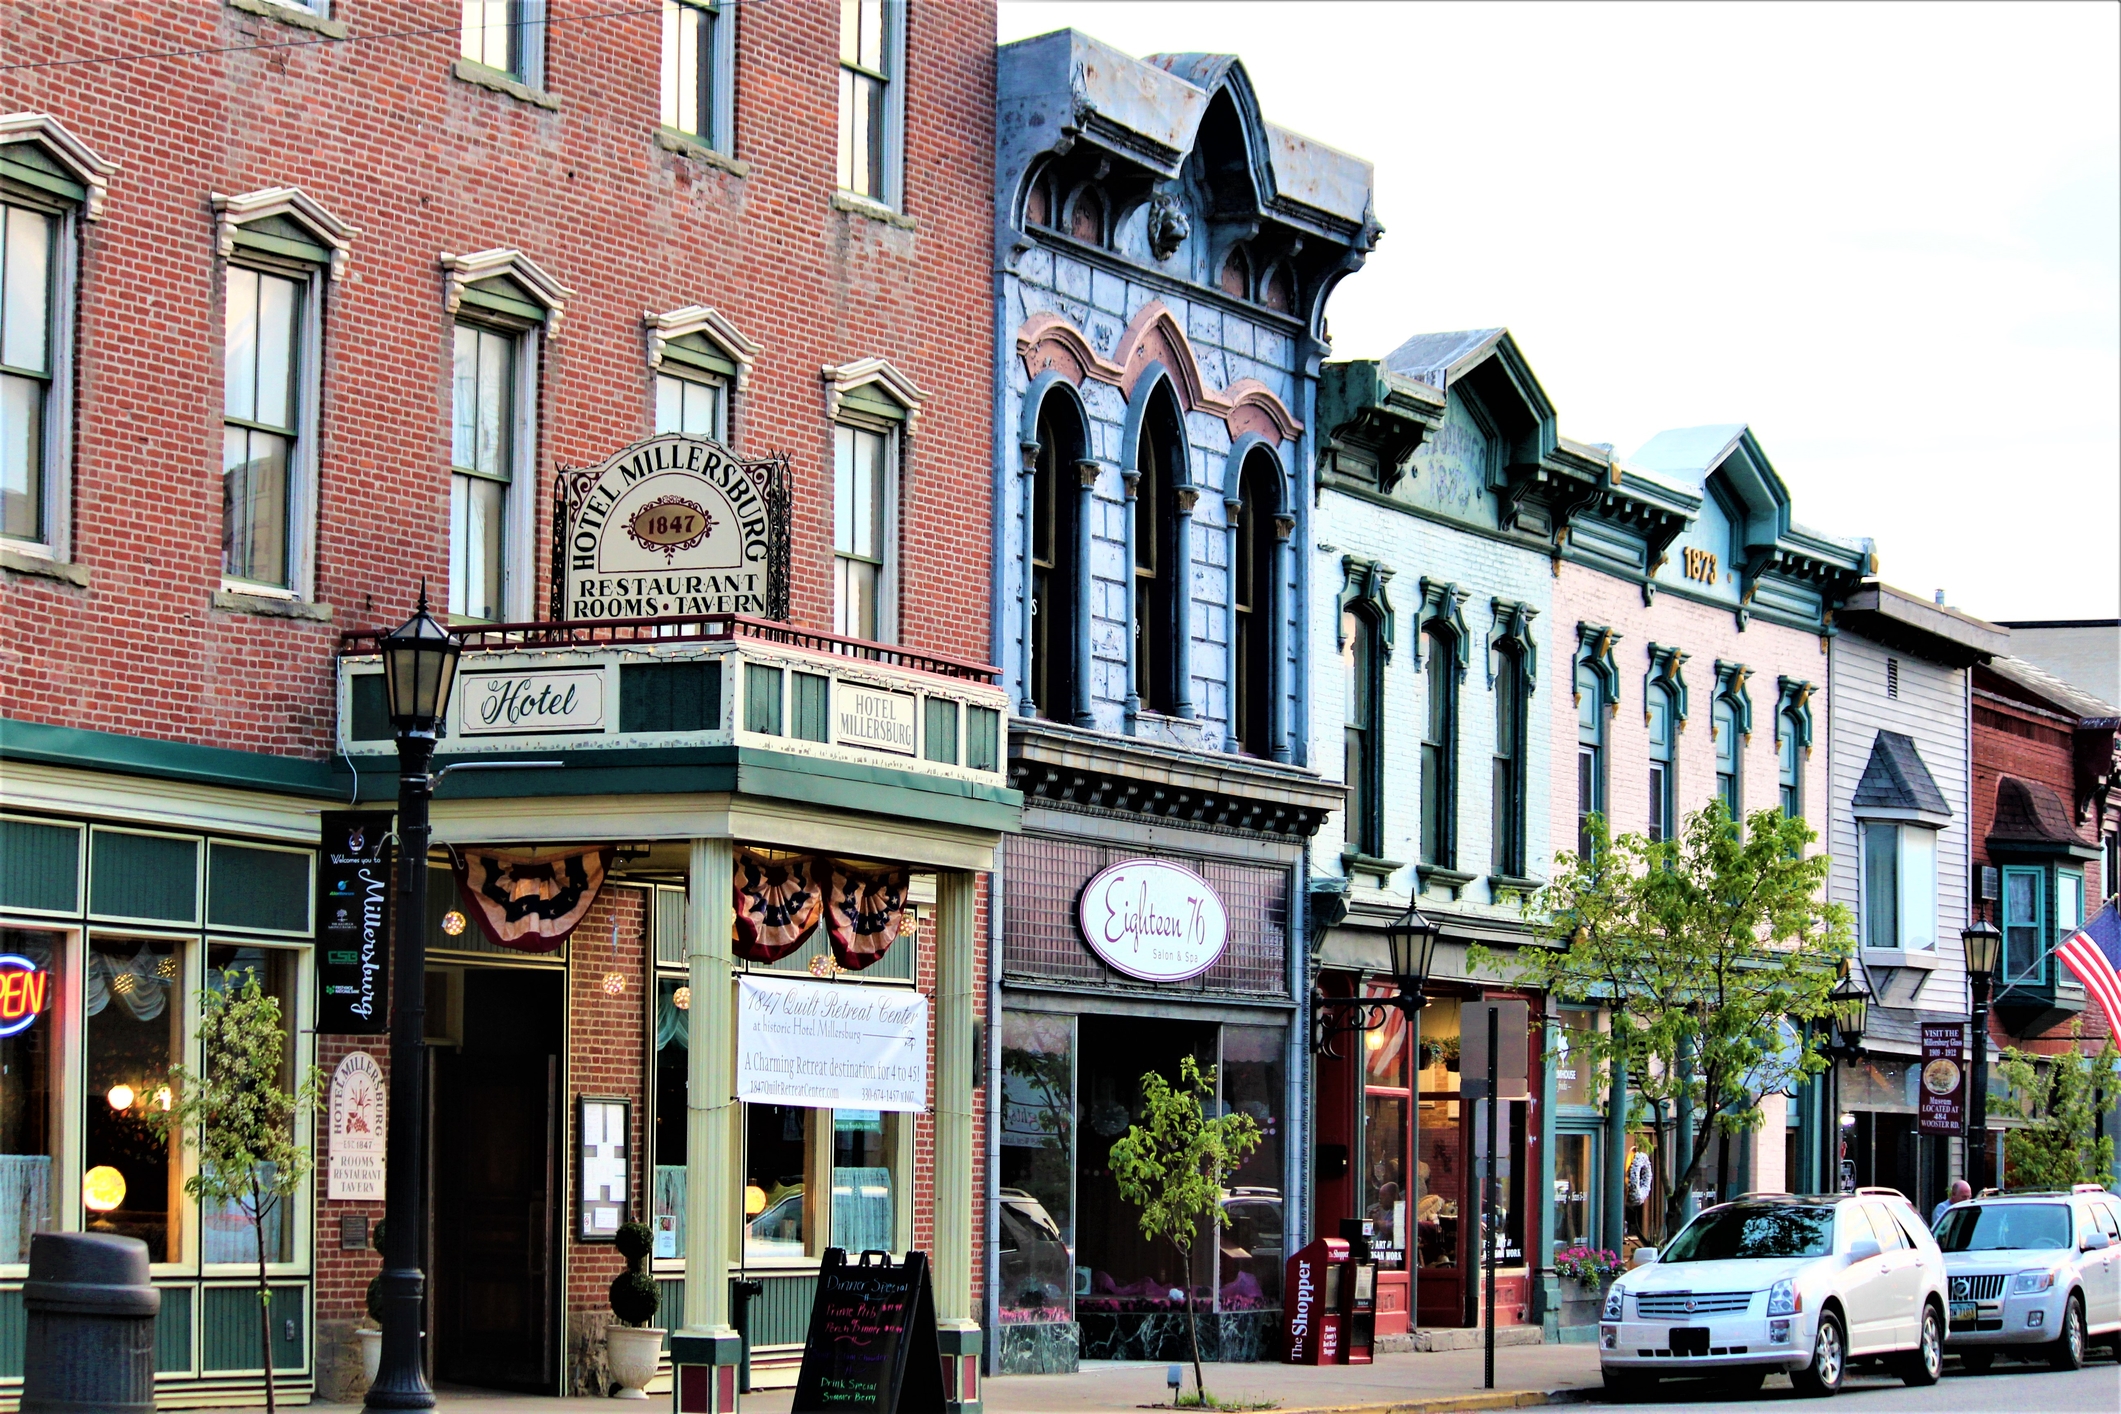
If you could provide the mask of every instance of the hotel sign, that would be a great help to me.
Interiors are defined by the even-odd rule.
[[[861,747],[909,756],[916,753],[918,699],[914,694],[870,687],[843,679],[837,683],[835,740],[840,744]]]
[[[714,614],[787,617],[787,480],[785,459],[743,460],[721,444],[702,438],[666,432],[633,444],[593,468],[561,471],[556,522],[554,618],[563,621],[690,617]]]
[[[454,694],[460,736],[540,735],[569,732],[602,732],[606,725],[604,698],[605,673],[601,668],[586,669],[473,671],[460,673]]]

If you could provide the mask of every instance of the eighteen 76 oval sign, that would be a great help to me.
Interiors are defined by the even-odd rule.
[[[1219,895],[1201,877],[1185,867],[1165,861],[1138,859],[1115,864],[1090,879],[1078,901],[1078,922],[1087,945],[1107,964],[1127,976],[1151,982],[1177,982],[1200,975],[1215,963],[1228,945],[1228,916]]]

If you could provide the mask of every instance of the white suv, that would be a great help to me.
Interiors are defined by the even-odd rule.
[[[1812,1198],[1755,1193],[1701,1212],[1660,1251],[1638,1250],[1636,1267],[1615,1282],[1606,1299],[1600,1331],[1601,1370],[1607,1389],[1620,1397],[1643,1393],[1662,1376],[1712,1375],[1756,1388],[1770,1371],[1787,1371],[1800,1393],[1829,1396],[1838,1390],[1850,1360],[1885,1356],[1909,1385],[1932,1385],[1941,1375],[1946,1319],[1944,1260],[1933,1237],[1904,1197],[1887,1189]]]
[[[2092,1338],[2111,1335],[2121,1354],[2121,1203],[2094,1185],[2080,1185],[2074,1192],[1992,1194],[1952,1206],[1941,1217],[1937,1230],[1948,1278],[1949,1344],[1969,1371],[1985,1370],[1999,1349],[2046,1359],[2055,1369],[2077,1369]]]

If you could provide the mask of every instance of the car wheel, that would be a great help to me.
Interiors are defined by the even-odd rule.
[[[1963,1370],[1969,1374],[1984,1374],[1992,1367],[1995,1356],[1993,1350],[1978,1349],[1961,1352],[1958,1357]]]
[[[1815,1338],[1812,1359],[1806,1367],[1791,1373],[1792,1385],[1800,1395],[1808,1397],[1831,1397],[1839,1391],[1846,1370],[1846,1353],[1845,1336],[1838,1316],[1831,1311],[1822,1314]]]
[[[2049,1363],[2052,1369],[2065,1372],[2079,1369],[2084,1363],[2086,1340],[2083,1311],[2080,1298],[2072,1293],[2065,1305],[2061,1332],[2050,1348]]]
[[[1604,1389],[1610,1401],[1617,1402],[1630,1402],[1647,1398],[1652,1395],[1658,1382],[1658,1376],[1613,1369],[1602,1369],[1601,1373]]]
[[[1917,1348],[1901,1357],[1899,1373],[1904,1383],[1910,1386],[1927,1386],[1937,1383],[1942,1373],[1944,1335],[1941,1315],[1934,1303],[1926,1303],[1920,1327],[1920,1340]]]

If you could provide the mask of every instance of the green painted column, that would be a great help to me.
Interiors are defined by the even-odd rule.
[[[1549,1010],[1544,1021],[1542,1081],[1537,1101],[1537,1162],[1539,1239],[1534,1260],[1535,1292],[1534,1316],[1547,1330],[1549,1340],[1558,1339],[1560,1295],[1558,1279],[1553,1269],[1556,1241],[1557,1208],[1555,1202],[1555,1115],[1557,1100],[1556,1057],[1560,1023],[1555,1013]]]
[[[729,839],[692,840],[685,938],[691,1003],[688,1013],[688,1085],[684,1329],[690,1335],[733,1338],[728,1299],[728,1275],[732,1242],[741,1222],[741,1148],[737,1141],[738,1105],[733,1101],[735,1044],[733,845]]]
[[[1625,1234],[1625,1171],[1628,1101],[1626,1065],[1617,1058],[1609,1063],[1609,1087],[1604,1145],[1601,1246],[1620,1252]]]
[[[972,1280],[975,1241],[984,1228],[975,1200],[974,1106],[977,876],[967,871],[940,871],[937,877],[934,1102],[935,1127],[933,1256],[938,1339],[945,1366],[947,1407],[955,1414],[975,1414],[981,1406],[979,1383],[981,1332],[974,1315]]]
[[[1675,1102],[1674,1140],[1670,1176],[1673,1186],[1677,1186],[1691,1159],[1695,1140],[1693,1103],[1688,1085],[1692,1076],[1692,1046],[1682,1037],[1676,1056],[1680,1081]],[[1685,1205],[1685,1216],[1691,1216],[1692,1200],[1689,1195]],[[1668,1230],[1664,1235],[1666,1240],[1677,1234]]]

